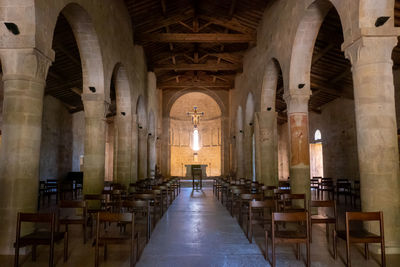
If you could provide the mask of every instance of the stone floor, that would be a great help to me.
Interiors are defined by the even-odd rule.
[[[192,192],[191,188],[182,188],[182,192],[170,207],[167,212],[158,223],[147,246],[144,248],[137,266],[230,266],[271,266],[263,257],[264,245],[262,229],[255,229],[255,238],[253,244],[249,243],[242,229],[237,222],[229,213],[214,197],[211,189],[206,188],[201,192]],[[56,245],[55,258],[56,266],[94,266],[94,249],[91,241],[84,246],[82,240],[82,232],[80,228],[71,226],[69,261],[64,264],[62,258],[63,247],[62,243]],[[339,241],[339,256],[336,261],[331,257],[332,249],[331,238],[328,245],[325,233],[325,227],[313,226],[313,242],[311,246],[311,266],[344,266],[345,250],[345,245],[344,241]],[[101,257],[100,266],[129,266],[129,246],[117,245],[109,245],[108,260],[104,263],[102,249],[100,253]],[[297,261],[295,257],[295,247],[290,245],[279,245],[277,249],[277,266],[304,266],[305,256],[305,247],[302,248],[302,261]],[[363,258],[362,247],[352,246],[352,265],[365,267],[379,266],[380,256],[372,254],[368,261]],[[32,262],[30,255],[20,256],[20,261],[23,266],[47,266],[48,256],[48,247],[38,247],[37,262]],[[400,266],[400,255],[387,255],[387,266]],[[13,257],[0,256],[0,266],[13,266]]]

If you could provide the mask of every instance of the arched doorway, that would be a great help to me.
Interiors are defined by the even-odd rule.
[[[173,104],[170,111],[170,138],[169,143],[171,154],[170,167],[172,176],[186,176],[186,170],[185,165],[190,164],[203,164],[207,165],[207,176],[217,176],[221,175],[221,149],[222,143],[221,136],[221,117],[222,113],[220,107],[214,99],[206,94],[198,92],[192,92],[181,96]],[[192,116],[195,109],[201,115],[198,120]]]

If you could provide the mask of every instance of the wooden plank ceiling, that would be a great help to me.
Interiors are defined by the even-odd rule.
[[[157,86],[163,90],[193,88],[222,89],[228,90],[234,87],[234,78],[237,73],[242,71],[242,60],[244,52],[255,44],[257,28],[265,9],[273,0],[178,0],[174,1],[160,0],[124,0],[134,26],[134,39],[136,43],[142,45],[146,54],[149,69],[155,71],[157,78]],[[327,16],[322,25],[315,44],[311,72],[311,84],[312,94],[309,105],[309,111],[320,112],[321,106],[339,97],[353,99],[353,87],[350,62],[345,59],[340,47],[343,41],[343,36],[339,16],[333,8]],[[82,91],[82,73],[78,47],[66,18],[60,15],[54,34],[53,47],[56,53],[56,57],[49,71],[45,93],[60,99],[71,112],[81,111],[83,107],[80,95]],[[276,108],[279,114],[278,120],[281,124],[286,121],[286,105],[283,99],[283,84],[281,76],[278,83]],[[398,45],[393,51],[394,68],[400,68],[400,48]],[[395,25],[400,27],[400,0],[396,0],[395,9]]]
[[[255,45],[256,39],[256,29],[267,5],[273,0],[181,0],[175,1],[159,0],[124,0],[131,16],[134,27],[134,41],[143,46],[147,57],[149,68],[157,74],[157,86],[162,89],[181,88],[231,89],[234,85],[234,78],[237,73],[242,71],[242,61],[243,53],[250,47]]]

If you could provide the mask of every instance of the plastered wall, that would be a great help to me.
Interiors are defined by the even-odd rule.
[[[40,163],[40,180],[53,179],[63,179],[70,170],[71,172],[72,164],[73,144],[72,125],[72,116],[61,102],[52,96],[46,95],[44,99],[42,125],[42,135]]]
[[[321,115],[313,112],[309,113],[310,118],[309,123],[309,139],[310,143],[314,142],[314,134],[317,129],[321,130],[322,140],[323,160],[324,176],[336,179],[345,178],[358,180],[359,176],[356,129],[354,107],[354,101],[350,99],[338,98],[322,107]]]

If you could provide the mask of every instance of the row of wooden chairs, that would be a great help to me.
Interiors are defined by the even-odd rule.
[[[312,192],[315,192],[316,199],[322,199],[325,191],[328,199],[335,199],[340,200],[340,196],[343,195],[345,200],[346,206],[349,197],[351,204],[355,207],[357,203],[357,200],[360,200],[360,181],[356,180],[352,181],[348,179],[338,179],[335,181],[331,178],[313,177],[310,181],[310,185]]]
[[[102,237],[102,230],[109,231],[111,223],[118,222],[119,227],[123,228],[122,233],[125,233],[126,228],[129,224],[134,234],[131,240],[132,249],[131,252],[131,265],[135,265],[136,259],[139,255],[139,238],[140,232],[136,230],[136,226],[141,220],[145,225],[146,244],[151,236],[151,232],[155,225],[156,213],[159,212],[158,218],[161,218],[164,212],[180,192],[180,181],[177,179],[169,179],[160,184],[151,184],[152,187],[140,188],[129,194],[123,186],[116,184],[106,184],[102,194],[90,194],[84,195],[83,200],[60,200],[57,213],[44,214],[38,213],[18,213],[17,232],[15,247],[15,266],[18,266],[19,248],[32,245],[32,260],[36,261],[36,249],[37,245],[50,245],[50,249],[49,266],[53,266],[54,243],[64,239],[64,261],[68,260],[68,239],[69,225],[82,225],[83,231],[83,242],[87,243],[87,225],[91,226],[90,232],[92,237],[94,223],[96,226],[96,244],[95,263],[97,267],[99,263],[99,246],[104,246],[104,259],[107,259],[107,245],[122,238],[113,238],[109,239],[107,234]],[[39,223],[49,224],[49,230],[43,231],[35,231],[27,235],[21,236],[21,226],[22,222]],[[65,225],[65,231],[60,231],[61,225]],[[132,216],[129,222],[125,219]],[[124,234],[122,239],[127,239]]]
[[[310,263],[310,247],[309,243],[312,242],[312,233],[311,229],[314,224],[326,224],[326,231],[327,239],[329,239],[329,225],[333,224],[334,228],[332,232],[334,257],[336,260],[337,242],[338,237],[346,240],[347,254],[347,265],[351,266],[350,255],[350,244],[358,242],[365,243],[365,255],[368,259],[368,242],[375,242],[380,243],[382,247],[382,265],[385,266],[384,244],[383,231],[383,217],[381,212],[371,213],[364,213],[358,212],[346,213],[346,231],[337,231],[337,217],[336,202],[333,200],[310,200],[307,207],[305,194],[290,194],[290,186],[278,188],[274,186],[267,187],[263,185],[258,185],[259,190],[255,193],[251,194],[246,182],[236,183],[229,183],[226,181],[220,180],[214,182],[214,193],[227,207],[234,217],[234,211],[235,203],[239,203],[239,222],[242,226],[242,208],[247,206],[248,215],[247,220],[246,234],[250,242],[252,242],[254,225],[261,225],[265,231],[266,241],[265,259],[269,261],[268,254],[268,238],[272,239],[272,265],[275,266],[275,244],[280,243],[297,243],[297,257],[299,260],[300,254],[300,249],[298,244],[305,243],[307,248],[307,267]],[[370,233],[365,231],[356,231],[350,230],[349,222],[352,220],[367,220],[378,220],[381,227],[381,231],[379,235]],[[301,229],[283,231],[280,227],[285,227],[287,223],[292,223]],[[330,209],[326,214],[313,214],[312,210],[318,208]],[[292,204],[296,201],[303,204],[295,207]],[[226,198],[222,197],[226,194]]]

